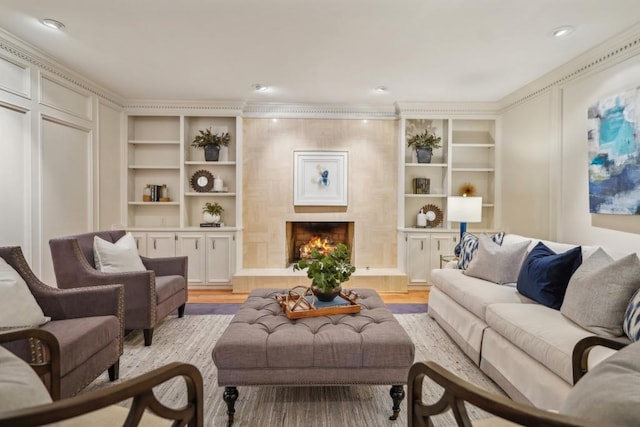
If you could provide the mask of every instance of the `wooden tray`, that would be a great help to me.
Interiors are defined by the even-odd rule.
[[[336,300],[340,299],[346,305],[327,305],[330,304],[335,304],[335,300],[331,303],[326,303],[316,300],[315,303],[316,309],[310,309],[299,305],[293,309],[297,298],[301,296],[289,296],[287,300],[287,295],[278,295],[277,300],[288,319],[297,319],[315,317],[338,314],[351,314],[360,312],[361,306],[356,302],[348,298],[345,294],[342,293],[336,297]]]

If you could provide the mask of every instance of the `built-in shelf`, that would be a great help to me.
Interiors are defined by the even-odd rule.
[[[236,162],[234,161],[214,161],[216,162],[210,161],[185,161],[185,165],[192,165],[213,166],[236,166]]]
[[[158,170],[162,170],[166,169],[179,170],[181,166],[177,165],[129,165],[128,168],[131,169],[139,169]]]
[[[411,198],[443,198],[447,196],[444,194],[416,194],[408,193],[404,195],[406,196],[404,197]]]
[[[412,167],[431,168],[446,168],[448,165],[445,163],[406,163],[405,166],[408,167]]]
[[[469,168],[451,168],[452,172],[493,172],[496,170],[493,168],[477,168],[471,167]]]
[[[237,193],[233,192],[188,192],[184,195],[190,197],[235,197]]]
[[[456,147],[465,148],[494,148],[496,144],[470,143],[455,143],[451,145],[453,146],[451,147],[458,148]]]
[[[129,140],[128,142],[129,144],[133,144],[146,145],[144,144],[153,145],[179,145],[181,141],[177,140],[176,141],[172,140],[162,140],[158,141],[154,140]]]
[[[139,206],[178,206],[180,203],[176,201],[162,202],[153,202],[133,201],[129,201],[128,204],[134,206],[132,205]]]

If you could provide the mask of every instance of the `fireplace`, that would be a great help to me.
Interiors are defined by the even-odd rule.
[[[286,224],[286,240],[287,244],[286,267],[300,260],[301,256],[301,248],[315,238],[326,241],[330,245],[336,245],[339,243],[345,243],[351,254],[351,259],[353,262],[354,256],[353,240],[354,232],[354,222],[300,222],[288,221]]]

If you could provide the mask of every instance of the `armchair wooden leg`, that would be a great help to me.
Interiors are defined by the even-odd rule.
[[[113,365],[108,368],[108,373],[110,381],[114,381],[118,379],[119,377],[119,358]]]
[[[152,344],[153,332],[153,328],[148,328],[150,329],[143,329],[143,331],[145,346],[149,346]]]
[[[180,318],[184,317],[185,307],[186,309],[186,303],[182,305],[178,308],[178,317]]]

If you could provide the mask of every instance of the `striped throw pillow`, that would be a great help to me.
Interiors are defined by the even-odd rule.
[[[625,333],[633,342],[640,341],[640,289],[638,289],[632,297],[626,309],[623,324],[623,329]]]
[[[461,242],[461,249],[460,254],[458,260],[457,268],[460,269],[466,270],[473,257],[478,249],[478,237],[470,233],[466,232],[463,235]],[[499,232],[489,237],[497,244],[501,245],[504,238],[505,232]]]

